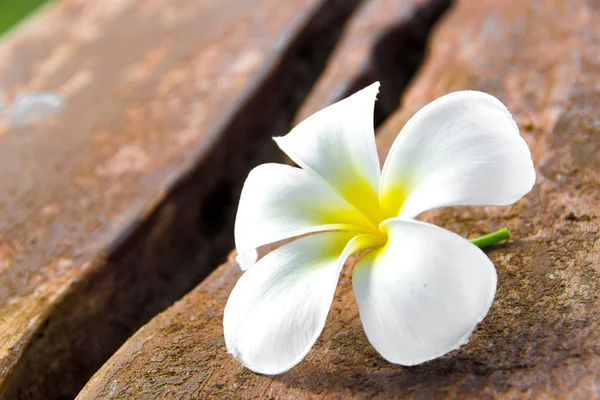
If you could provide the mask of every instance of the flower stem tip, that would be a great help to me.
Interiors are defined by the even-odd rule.
[[[511,234],[509,229],[507,227],[503,227],[503,228],[495,232],[470,240],[474,244],[480,248],[485,248],[498,243],[509,238]]]

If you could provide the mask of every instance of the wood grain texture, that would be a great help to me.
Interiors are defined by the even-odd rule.
[[[363,333],[350,283],[350,260],[342,277],[323,333],[305,360],[284,375],[269,377],[251,373],[226,353],[222,332],[222,316],[227,297],[241,273],[232,258],[179,302],[144,326],[103,366],[79,395],[80,399],[109,398],[327,398],[401,397],[412,398],[596,398],[600,396],[600,235],[600,155],[600,125],[596,116],[600,105],[600,54],[599,7],[595,2],[560,0],[529,2],[497,0],[460,0],[431,38],[430,56],[402,102],[404,106],[379,130],[378,147],[384,155],[406,120],[421,106],[444,93],[460,89],[479,89],[498,96],[512,111],[532,152],[539,177],[533,191],[517,204],[506,208],[484,207],[461,208],[429,212],[423,218],[466,236],[479,235],[507,225],[513,232],[512,240],[487,251],[499,273],[498,291],[492,308],[467,345],[441,358],[409,369],[388,363],[375,352]]]
[[[44,398],[73,397],[92,374],[135,329],[189,290],[225,258],[232,244],[231,222],[236,208],[227,207],[250,167],[276,147],[263,144],[274,134],[284,134],[307,85],[306,72],[319,68],[356,1],[315,0],[282,2],[271,0],[213,1],[191,2],[183,0],[106,1],[62,0],[0,42],[0,90],[11,99],[20,91],[55,91],[65,98],[65,108],[57,115],[33,126],[12,126],[4,119],[0,127],[0,398]]]

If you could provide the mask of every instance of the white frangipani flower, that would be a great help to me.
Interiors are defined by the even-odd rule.
[[[354,267],[352,281],[362,323],[369,341],[386,360],[403,365],[415,365],[443,355],[467,342],[476,325],[486,316],[494,298],[497,280],[495,268],[487,256],[472,242],[445,229],[412,219],[424,211],[440,207],[466,205],[509,205],[523,197],[534,186],[535,174],[530,152],[509,112],[499,100],[485,93],[466,91],[448,94],[425,106],[403,128],[392,147],[381,173],[374,139],[373,112],[379,84],[375,83],[355,94],[318,112],[301,123],[287,135],[275,139],[280,148],[302,168],[276,164],[265,164],[257,167],[249,175],[243,188],[235,226],[235,238],[239,261],[245,272],[230,295],[224,314],[224,333],[228,351],[253,371],[266,374],[283,373],[301,361],[313,345],[323,329],[341,270],[348,256],[367,249]],[[256,261],[256,248],[289,238],[297,238]],[[493,236],[478,244],[482,246],[498,240]]]

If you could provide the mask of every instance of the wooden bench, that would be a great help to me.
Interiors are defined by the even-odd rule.
[[[168,0],[101,2],[86,0],[61,0],[0,41],[0,90],[12,99],[21,91],[51,90],[63,96],[66,106],[58,114],[34,125],[16,126],[0,119],[0,399],[73,398],[92,376],[78,398],[470,398],[593,398],[600,395],[600,206],[600,125],[596,116],[600,107],[600,28],[596,25],[600,12],[591,1],[551,0],[536,2],[496,0],[457,0],[435,27],[451,0],[312,0],[308,1],[242,0],[236,2]],[[352,261],[347,264],[322,336],[304,361],[284,375],[269,377],[252,373],[226,353],[222,328],[223,306],[241,273],[232,256],[209,275],[233,247],[232,228],[240,186],[252,166],[267,161],[286,162],[269,137],[287,132],[296,111],[295,122],[376,79],[383,84],[376,111],[379,150],[382,160],[403,124],[424,104],[449,91],[476,88],[496,95],[511,109],[531,149],[537,169],[537,184],[524,200],[509,208],[475,207],[427,212],[422,218],[464,235],[478,236],[506,225],[514,232],[512,240],[487,251],[499,271],[498,291],[492,310],[464,348],[412,369],[386,363],[368,343],[359,320],[350,280]]]
[[[514,206],[505,208],[479,207],[432,211],[423,218],[466,236],[476,236],[508,225],[514,235],[510,241],[487,251],[499,271],[498,293],[489,315],[477,329],[468,345],[439,359],[411,368],[389,364],[374,351],[363,333],[349,279],[351,265],[347,264],[323,333],[305,360],[287,373],[274,377],[254,374],[226,353],[222,330],[223,307],[241,272],[232,257],[186,296],[144,326],[120,348],[89,382],[78,398],[362,398],[366,397],[453,398],[596,398],[600,392],[600,233],[600,125],[596,116],[600,107],[600,48],[598,20],[600,13],[590,2],[562,0],[530,2],[495,0],[462,0],[453,7],[429,39],[429,55],[402,100],[402,105],[378,131],[378,148],[383,158],[404,123],[423,105],[441,95],[458,89],[478,89],[498,96],[513,113],[531,149],[539,178],[532,192]],[[337,57],[351,57],[352,47]]]

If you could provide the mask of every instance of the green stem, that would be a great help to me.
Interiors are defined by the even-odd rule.
[[[470,241],[474,244],[480,248],[485,248],[507,239],[510,237],[510,232],[508,228],[505,227],[497,231],[471,240]]]

